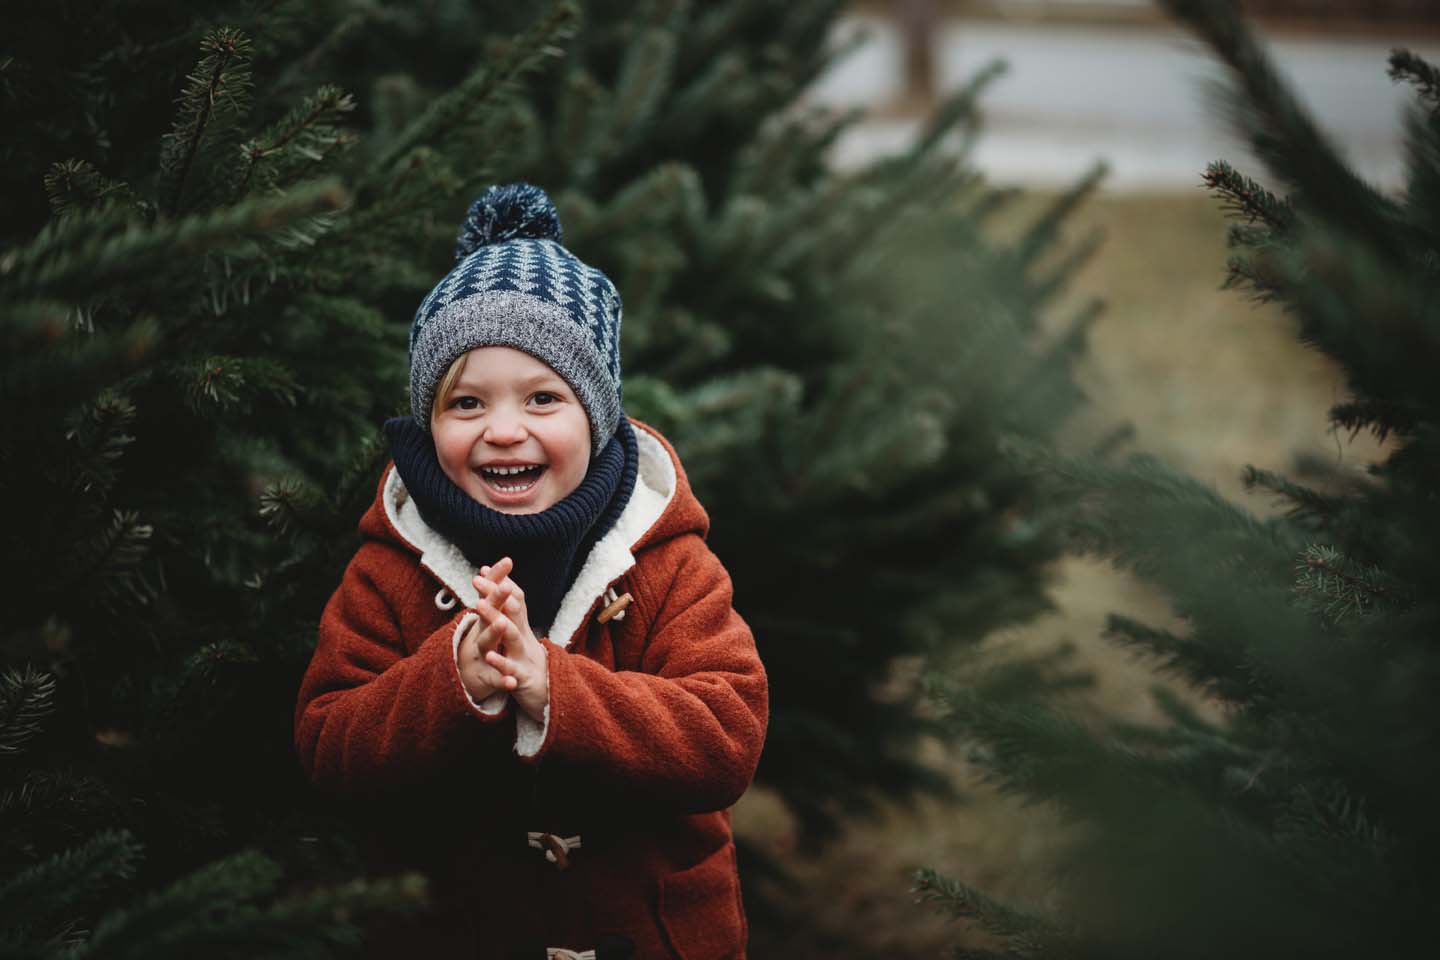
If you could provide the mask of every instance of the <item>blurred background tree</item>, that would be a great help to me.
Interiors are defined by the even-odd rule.
[[[923,896],[987,934],[967,955],[1098,957],[1211,957],[1407,955],[1430,941],[1425,905],[1437,894],[1432,867],[1440,837],[1432,816],[1440,791],[1432,756],[1440,740],[1433,690],[1440,667],[1436,638],[1437,449],[1436,198],[1440,180],[1440,71],[1404,49],[1391,53],[1390,76],[1414,89],[1406,120],[1408,178],[1401,193],[1387,196],[1353,173],[1297,101],[1232,3],[1223,0],[1167,0],[1166,6],[1209,45],[1231,75],[1225,107],[1265,166],[1263,183],[1219,161],[1206,170],[1206,184],[1232,213],[1228,286],[1284,308],[1300,341],[1328,355],[1343,373],[1349,395],[1328,412],[1337,433],[1372,432],[1381,443],[1379,463],[1356,471],[1319,459],[1302,460],[1293,477],[1249,467],[1245,485],[1280,502],[1283,512],[1260,518],[1149,456],[1123,463],[1053,458],[1033,448],[1029,456],[1057,511],[1073,504],[1072,544],[1133,572],[1168,595],[1180,625],[1160,627],[1117,613],[1108,620],[1107,638],[1139,655],[1176,682],[1154,688],[1161,724],[1122,723],[1048,694],[1066,676],[1036,662],[1001,662],[980,675],[935,677],[937,698],[974,759],[1001,788],[1056,809],[1072,826],[1057,872],[1058,911],[1008,904],[931,870],[916,881]]]
[[[250,957],[354,939],[346,920],[382,901],[416,902],[417,881],[335,886],[361,870],[340,817],[314,805],[290,753],[292,702],[321,610],[356,542],[355,526],[387,457],[377,425],[405,407],[406,336],[416,303],[445,268],[465,206],[489,182],[529,178],[557,198],[571,247],[614,277],[625,298],[626,408],[673,438],[714,521],[713,545],[736,578],[738,608],[754,627],[772,680],[773,720],[759,780],[784,799],[812,849],[879,799],[948,789],[914,752],[933,724],[892,688],[893,667],[1038,612],[1055,538],[1032,518],[1030,485],[996,451],[1005,433],[1043,442],[1078,398],[1068,372],[1094,305],[1042,343],[1038,317],[1095,242],[1062,249],[1058,230],[1093,176],[1044,210],[1012,246],[983,241],[978,227],[1012,196],[986,188],[965,164],[986,73],[950,99],[909,148],[843,175],[828,166],[826,149],[857,117],[803,109],[797,98],[838,52],[827,41],[840,4],[759,2],[554,5],[532,15],[495,3],[279,3],[31,5],[14,15],[0,79],[0,118],[17,136],[0,145],[4,397],[16,413],[0,430],[5,489],[15,505],[3,545],[13,598],[2,630],[0,860],[15,879],[0,891],[11,946],[30,955],[228,948]],[[747,890],[764,889],[758,861],[747,857]],[[139,904],[114,881],[158,894]]]

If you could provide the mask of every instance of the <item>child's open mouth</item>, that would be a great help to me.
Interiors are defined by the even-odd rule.
[[[510,494],[522,493],[532,488],[546,469],[546,465],[482,467],[479,472],[482,479],[491,488],[501,493]]]

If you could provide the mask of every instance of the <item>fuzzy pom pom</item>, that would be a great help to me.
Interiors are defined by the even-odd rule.
[[[458,262],[483,246],[518,238],[562,240],[562,230],[557,211],[544,190],[526,182],[489,187],[470,207],[457,239],[455,258]]]

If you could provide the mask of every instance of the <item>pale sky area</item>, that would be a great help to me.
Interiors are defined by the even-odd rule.
[[[976,145],[975,164],[995,182],[1040,185],[1066,185],[1101,157],[1111,165],[1110,189],[1144,189],[1194,186],[1207,161],[1224,158],[1256,175],[1259,168],[1226,129],[1222,116],[1209,107],[1206,79],[1222,76],[1208,51],[1188,34],[1166,24],[1083,25],[951,19],[939,31],[936,50],[938,81],[942,93],[956,89],[992,59],[1005,58],[1010,70],[992,84],[983,100],[987,130]],[[1375,27],[1356,40],[1335,32],[1262,32],[1282,72],[1362,177],[1392,189],[1402,180],[1401,111],[1412,88],[1392,83],[1385,70],[1390,48],[1405,45],[1434,62],[1440,62],[1440,44],[1435,37],[1406,37],[1402,27]],[[864,14],[847,17],[836,38],[867,29],[871,39],[818,83],[810,99],[830,106],[883,106],[894,101],[902,89],[903,67],[900,38],[889,18]],[[919,124],[917,118],[874,116],[837,145],[836,161],[847,166],[905,145]]]

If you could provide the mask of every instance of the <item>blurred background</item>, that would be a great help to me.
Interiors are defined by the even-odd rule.
[[[1241,478],[1245,465],[1289,472],[1312,456],[1340,466],[1369,465],[1384,451],[1370,433],[1352,437],[1332,431],[1326,411],[1345,394],[1341,373],[1330,360],[1296,342],[1293,322],[1281,309],[1220,288],[1226,266],[1226,215],[1200,182],[1206,163],[1222,158],[1264,183],[1265,171],[1216,106],[1215,87],[1224,72],[1208,50],[1146,0],[901,0],[855,3],[837,27],[835,42],[859,45],[813,86],[811,101],[838,108],[862,108],[865,119],[835,145],[836,162],[855,167],[912,139],[941,99],[996,59],[1008,68],[982,95],[983,131],[968,154],[990,182],[1025,188],[1021,207],[993,226],[1000,238],[1099,160],[1108,168],[1099,190],[1070,217],[1069,231],[1103,230],[1104,245],[1066,291],[1074,304],[1095,296],[1106,302],[1076,371],[1090,404],[1056,442],[1077,453],[1118,422],[1133,426],[1133,442],[1263,516],[1278,509],[1262,494],[1246,494]],[[931,755],[968,798],[961,807],[930,800],[887,811],[879,827],[852,830],[835,848],[802,867],[815,913],[832,931],[831,949],[855,942],[857,956],[934,957],[956,944],[956,929],[940,915],[916,907],[906,890],[913,869],[926,864],[998,897],[1044,906],[1052,893],[1052,856],[1062,830],[1050,809],[999,797],[938,742]],[[1393,194],[1404,178],[1401,112],[1411,93],[1385,75],[1388,52],[1403,45],[1432,60],[1440,53],[1440,4],[1430,0],[1251,0],[1243,4],[1291,87],[1359,175]],[[995,638],[1025,651],[1072,640],[1097,679],[1096,702],[1115,717],[1153,721],[1152,672],[1100,638],[1107,613],[1121,610],[1155,624],[1177,626],[1163,597],[1103,561],[1066,557],[1056,565],[1055,612]],[[759,787],[736,810],[737,825],[786,854],[795,841],[780,804]],[[782,947],[811,957],[807,933]]]
[[[1077,915],[1094,901],[1056,889],[1063,867],[1111,868],[1132,884],[1100,936],[1157,933],[1161,944],[1061,956],[1266,956],[1275,936],[1329,929],[1295,917],[1332,914],[1367,945],[1375,917],[1420,924],[1428,909],[1440,783],[1417,782],[1411,754],[1440,744],[1430,676],[1377,650],[1430,651],[1440,611],[1411,611],[1431,591],[1439,521],[1423,446],[1402,448],[1414,482],[1384,502],[1366,470],[1433,423],[1428,348],[1440,192],[1440,75],[1421,63],[1386,71],[1391,47],[1440,60],[1440,1],[1252,0],[1240,3],[1280,75],[1272,84],[1223,0],[1167,0],[1176,21],[1142,0],[118,0],[84,7],[17,3],[13,33],[0,39],[0,481],[33,508],[14,512],[0,548],[16,575],[0,643],[0,944],[29,944],[24,956],[330,956],[331,946],[390,909],[421,909],[419,878],[367,878],[354,825],[300,774],[292,741],[296,688],[316,645],[317,617],[358,544],[357,521],[390,457],[379,423],[407,410],[409,325],[417,302],[449,266],[463,213],[485,185],[516,180],[544,184],[565,223],[565,242],[616,281],[623,294],[626,412],[662,429],[712,518],[710,543],[733,577],[771,679],[771,725],[755,785],[734,810],[753,957],[797,960],[935,957],[956,947],[994,946],[975,930],[1017,934],[1036,916]],[[1069,669],[1090,674],[1075,725],[1023,711],[984,727],[1068,650]],[[1072,793],[1151,846],[1087,857],[1053,809]],[[965,884],[965,922],[915,902],[920,867]],[[1300,891],[1270,930],[1246,931],[1253,890]],[[1124,653],[1123,643],[1187,667],[1177,694]],[[1192,837],[1189,863],[1238,858],[1213,874],[1173,869],[1172,832]],[[991,652],[1016,676],[931,697],[948,679],[985,677]],[[1188,794],[1128,789],[1137,757]],[[1129,804],[1161,798],[1152,832],[1132,831]],[[1337,691],[1354,717],[1378,718],[1330,734]],[[1234,930],[1258,955],[1212,946],[1206,932]],[[1277,724],[1267,697],[1279,687],[1302,707]],[[1250,99],[1219,93],[1226,53]],[[1355,176],[1311,137],[1288,89]],[[1335,883],[1307,889],[1315,862],[1339,864]],[[1374,610],[1409,616],[1409,649]],[[1165,946],[1166,916],[1196,923]],[[1246,486],[1249,466],[1286,506]]]

